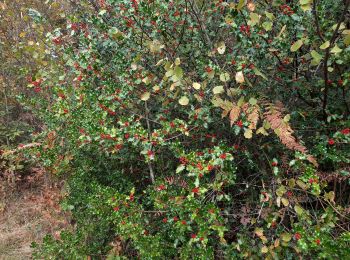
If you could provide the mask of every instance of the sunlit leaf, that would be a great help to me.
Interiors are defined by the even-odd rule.
[[[225,72],[225,73],[220,74],[220,80],[223,82],[228,82],[230,80],[230,76],[229,73]]]
[[[245,79],[244,78],[243,72],[241,71],[240,71],[236,73],[235,78],[236,82],[239,83],[244,83]]]
[[[197,82],[194,82],[192,86],[194,89],[199,90],[201,88],[201,84]]]
[[[303,41],[301,40],[296,41],[291,47],[290,50],[293,52],[297,51],[303,44]]]
[[[224,87],[220,85],[221,86],[217,86],[213,88],[213,93],[216,94],[220,94],[224,92]]]
[[[187,96],[184,96],[179,99],[179,104],[183,106],[187,106],[189,104],[189,100]]]
[[[320,49],[325,50],[323,49],[327,49],[330,45],[330,42],[328,41],[324,42],[320,47]]]
[[[150,96],[150,93],[148,92],[146,92],[141,95],[141,99],[142,101],[146,101],[149,100]]]
[[[217,50],[219,54],[224,54],[226,49],[226,47],[225,42],[220,42],[218,46]]]

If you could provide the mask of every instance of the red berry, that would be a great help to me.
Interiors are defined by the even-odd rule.
[[[196,187],[192,189],[193,194],[194,193],[198,193],[199,191],[199,187]]]
[[[344,129],[340,132],[345,135],[346,135],[350,134],[350,128],[346,128],[347,129]]]
[[[238,120],[240,121],[237,121],[236,125],[241,128],[242,128],[243,124],[242,120]]]
[[[299,233],[295,233],[294,238],[297,240],[301,239],[301,234]]]
[[[335,143],[334,138],[333,140],[332,138],[328,140],[328,144],[330,145],[334,145]]]

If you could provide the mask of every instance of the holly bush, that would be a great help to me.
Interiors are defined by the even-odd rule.
[[[254,259],[343,258],[350,255],[349,211],[349,150],[350,133],[349,89],[350,33],[348,8],[350,1],[310,0],[291,1],[153,0],[101,0],[97,1],[77,1],[76,14],[70,15],[66,28],[57,28],[47,35],[48,52],[52,55],[52,66],[31,76],[29,88],[37,94],[31,99],[23,97],[23,102],[45,122],[46,129],[35,137],[42,143],[32,154],[54,173],[67,176],[67,193],[61,208],[72,212],[75,227],[56,238],[48,237],[42,245],[36,245],[35,256],[54,259],[91,257],[95,259],[107,258],[179,259],[250,258]]]

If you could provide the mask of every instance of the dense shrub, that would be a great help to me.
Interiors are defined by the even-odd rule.
[[[26,104],[35,108],[48,130],[37,136],[42,144],[35,154],[53,173],[69,175],[67,196],[62,206],[73,213],[75,230],[62,234],[60,238],[47,238],[37,250],[35,256],[54,259],[119,257],[152,259],[175,258],[185,259],[242,258],[343,258],[349,255],[349,156],[350,125],[349,116],[349,1],[262,1],[210,1],[190,0],[168,1],[131,1],[101,0],[76,3],[82,10],[71,17],[66,28],[58,28],[47,35],[51,53],[57,57],[57,66],[31,76],[34,83],[29,86],[37,95]],[[115,243],[118,240],[118,250],[111,250]]]

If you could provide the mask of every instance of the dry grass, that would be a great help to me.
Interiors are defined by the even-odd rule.
[[[57,235],[60,230],[68,225],[68,219],[60,210],[58,203],[61,196],[61,185],[56,184],[47,178],[42,170],[34,169],[33,174],[30,175],[30,179],[23,180],[22,182],[11,188],[4,188],[6,184],[0,182],[3,189],[0,199],[0,260],[12,260],[31,259],[32,250],[30,246],[33,241],[37,242],[41,242],[43,237],[49,233]]]

